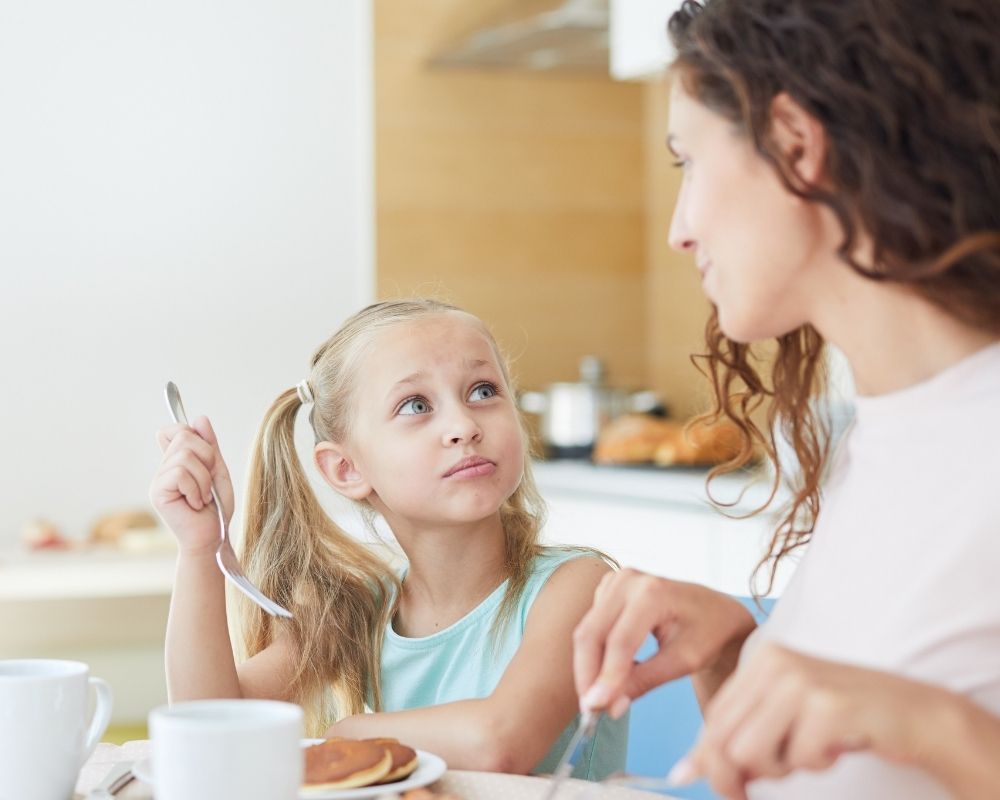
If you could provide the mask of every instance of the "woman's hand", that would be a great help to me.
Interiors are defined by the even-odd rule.
[[[694,673],[696,689],[703,704],[736,666],[740,646],[756,625],[749,613],[737,600],[699,585],[674,581],[649,575],[632,569],[607,574],[596,590],[593,605],[574,632],[574,674],[576,687],[583,707],[608,709],[612,716],[621,716],[631,700],[661,684]],[[658,653],[638,665],[633,658],[650,632],[659,642]]]
[[[163,453],[163,458],[150,487],[151,502],[164,521],[177,536],[182,553],[214,553],[220,538],[219,522],[211,496],[213,480],[222,502],[225,520],[231,519],[234,504],[232,485],[228,470],[221,456],[214,431],[207,418],[199,417],[193,421],[193,426],[172,425],[157,431],[157,441]]]
[[[966,743],[962,756],[940,759],[944,748],[965,738],[984,739],[982,732],[970,738],[962,734],[973,726],[964,724],[962,716],[973,709],[966,699],[941,689],[882,672],[834,663],[805,656],[771,643],[763,644],[717,693],[707,708],[702,736],[689,755],[671,772],[671,778],[681,783],[706,776],[716,791],[728,798],[745,798],[745,784],[757,778],[780,778],[796,770],[826,770],[844,753],[864,750],[890,761],[924,768],[947,784],[955,763],[973,755],[977,745]],[[977,770],[975,764],[960,770],[964,782]],[[998,736],[999,721],[993,727],[993,736]],[[974,792],[967,796],[993,796]],[[996,773],[986,781],[1000,778]]]

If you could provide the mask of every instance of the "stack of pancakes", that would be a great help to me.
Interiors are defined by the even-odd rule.
[[[417,768],[418,758],[415,750],[390,738],[358,740],[342,738],[331,738],[305,749],[305,789],[328,790],[356,788],[391,783],[407,777]]]

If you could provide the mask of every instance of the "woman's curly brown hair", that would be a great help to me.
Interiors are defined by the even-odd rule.
[[[1000,2],[993,0],[689,0],[669,19],[669,34],[677,53],[672,69],[688,94],[736,125],[776,171],[790,193],[829,206],[844,231],[838,257],[868,279],[900,283],[968,325],[1000,335]],[[810,325],[780,336],[768,380],[749,346],[726,338],[714,312],[707,325],[707,352],[693,359],[714,385],[716,400],[713,416],[731,418],[744,432],[744,453],[715,472],[731,471],[745,465],[758,445],[776,463],[775,491],[781,478],[774,437],[776,426],[793,446],[800,466],[790,497],[759,570],[770,562],[769,592],[779,559],[809,540],[820,505],[820,482],[829,453],[829,428],[809,400],[824,388],[824,340]],[[771,100],[783,91],[823,125],[827,139],[824,188],[797,182],[769,137]],[[861,232],[871,239],[873,267],[862,266],[853,256]],[[766,433],[751,420],[751,412],[770,398]]]

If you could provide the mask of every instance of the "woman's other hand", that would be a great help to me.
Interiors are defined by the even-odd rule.
[[[941,759],[943,752],[961,741],[998,735],[999,721],[993,720],[963,697],[932,686],[885,673],[811,658],[771,643],[763,644],[718,692],[707,707],[702,735],[690,754],[676,766],[670,777],[682,784],[703,776],[726,798],[745,798],[745,784],[758,778],[780,778],[796,770],[826,770],[844,753],[867,750],[886,760],[928,770],[966,796],[950,777],[956,765],[970,758],[957,779],[964,782],[984,769],[975,759],[976,744],[960,745],[961,755]],[[974,738],[966,735],[973,727],[965,717],[984,727]],[[996,773],[986,781],[1000,778]]]
[[[228,470],[222,458],[214,431],[207,418],[199,417],[194,420],[192,426],[172,425],[157,431],[157,440],[164,456],[150,486],[150,502],[177,537],[183,553],[214,552],[220,538],[219,521],[211,496],[213,481],[221,500],[226,521],[231,519],[234,503],[232,485]]]
[[[621,716],[631,700],[664,683],[691,674],[702,706],[735,667],[741,645],[755,626],[752,616],[739,602],[728,596],[699,585],[658,578],[630,568],[606,575],[595,593],[593,605],[574,632],[574,676],[582,707],[607,709],[612,716]],[[650,633],[659,643],[659,651],[645,662],[635,663],[635,655]]]

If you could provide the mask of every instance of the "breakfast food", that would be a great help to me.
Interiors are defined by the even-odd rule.
[[[155,530],[158,525],[156,518],[149,512],[143,509],[126,509],[105,514],[98,519],[91,528],[88,539],[90,543],[97,544],[115,545],[127,532],[135,530]]]
[[[681,423],[643,414],[627,414],[612,421],[601,431],[593,451],[593,460],[597,463],[614,464],[647,463],[652,461],[655,451],[663,441],[680,436],[684,427]]]
[[[711,423],[700,421],[688,424],[641,414],[629,414],[612,421],[602,431],[594,449],[593,460],[601,464],[623,464],[652,463],[662,466],[685,465],[710,465],[725,462],[739,453],[741,445],[740,431],[731,421],[722,420]]]
[[[394,738],[376,738],[365,740],[382,746],[388,749],[392,760],[388,774],[375,782],[380,784],[394,782],[409,776],[416,770],[418,763],[417,753],[414,749],[402,744]]]
[[[71,543],[54,524],[43,519],[37,519],[27,524],[21,531],[21,540],[28,549],[37,550],[66,549],[71,547]]]
[[[660,443],[653,455],[653,462],[662,466],[676,465],[717,464],[733,459],[741,450],[741,436],[739,428],[727,419],[712,423],[695,422],[678,436],[669,438]]]
[[[333,738],[305,749],[305,785],[307,789],[325,790],[354,788],[373,785],[380,782],[390,773],[394,760],[388,747],[373,742],[338,738]]]

